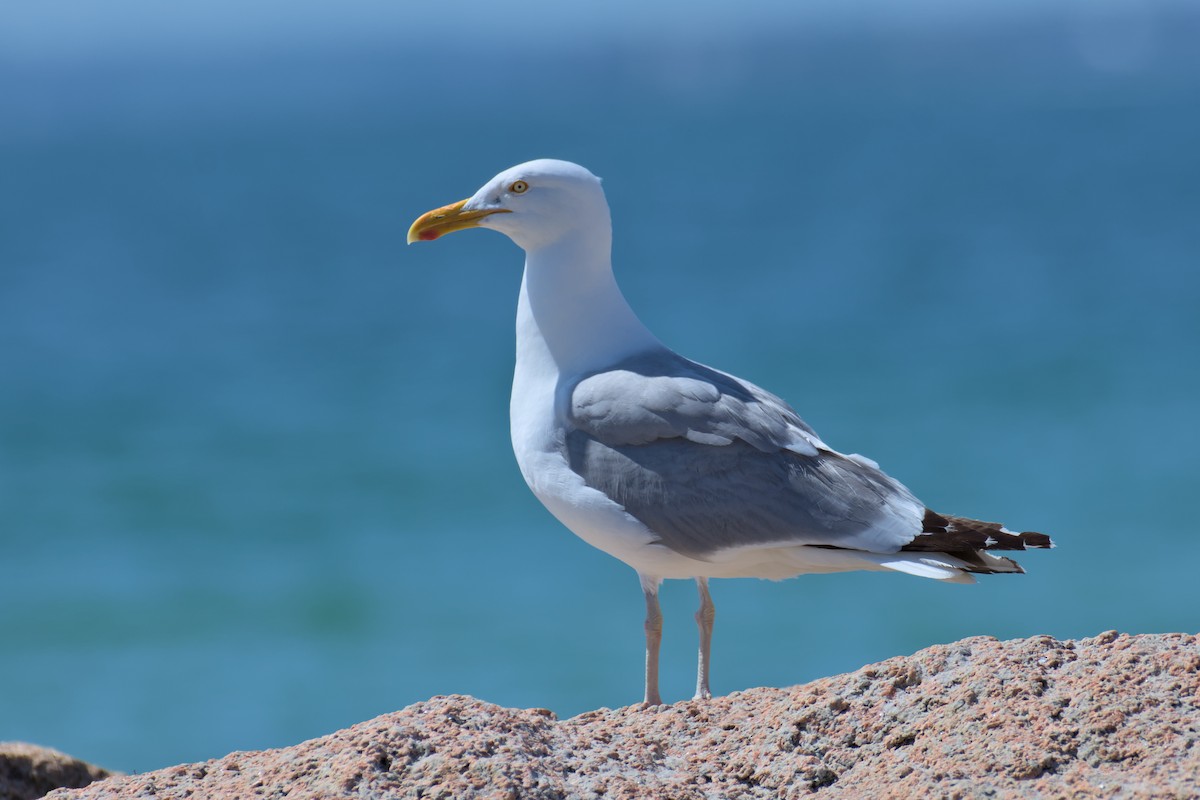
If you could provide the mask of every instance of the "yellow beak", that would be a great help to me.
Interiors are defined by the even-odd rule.
[[[452,204],[432,210],[422,215],[413,223],[408,232],[407,241],[410,244],[417,241],[431,241],[445,234],[478,226],[482,218],[497,213],[508,213],[509,209],[487,209],[464,211],[463,207],[469,200],[463,200]]]

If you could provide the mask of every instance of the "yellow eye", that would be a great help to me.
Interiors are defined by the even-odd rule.
[[[529,187],[525,181],[517,180],[509,186],[509,191],[515,194],[520,194],[525,192]]]

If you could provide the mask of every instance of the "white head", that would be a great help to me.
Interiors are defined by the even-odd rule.
[[[611,237],[611,222],[608,206],[598,177],[575,163],[551,159],[539,159],[509,168],[491,179],[470,198],[426,213],[414,222],[408,233],[408,242],[437,239],[444,234],[473,227],[491,228],[505,234],[527,252],[551,245],[572,234]]]

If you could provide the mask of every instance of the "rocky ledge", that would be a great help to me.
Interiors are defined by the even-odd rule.
[[[112,774],[104,769],[91,765],[52,749],[20,742],[0,742],[0,800],[34,800],[59,787],[83,787]]]
[[[791,798],[811,795],[884,798],[943,797],[1197,797],[1200,788],[1200,640],[1183,634],[1128,636],[1110,632],[1091,639],[1063,642],[1044,636],[1006,642],[980,637],[927,649],[795,688],[747,690],[706,702],[683,702],[645,712],[635,707],[596,711],[560,721],[549,710],[511,710],[462,696],[439,697],[305,743],[279,750],[235,753],[217,760],[100,781],[82,789],[56,791],[53,798],[501,798]]]

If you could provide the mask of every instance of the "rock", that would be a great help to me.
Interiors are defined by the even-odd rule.
[[[42,797],[54,789],[62,787],[83,787],[112,774],[105,770],[66,755],[56,750],[20,742],[0,742],[0,800],[31,800]]]
[[[80,790],[55,792],[53,798],[361,798],[620,798],[979,797],[1196,797],[1200,789],[1200,641],[1185,634],[1127,636],[1109,632],[1093,639],[1062,642],[1046,636],[1006,642],[981,637],[939,646],[791,689],[753,689],[704,702],[688,701],[654,710],[602,709],[559,721],[549,710],[511,710],[462,696],[438,697],[315,740],[279,750],[230,754],[223,759],[108,780]]]

